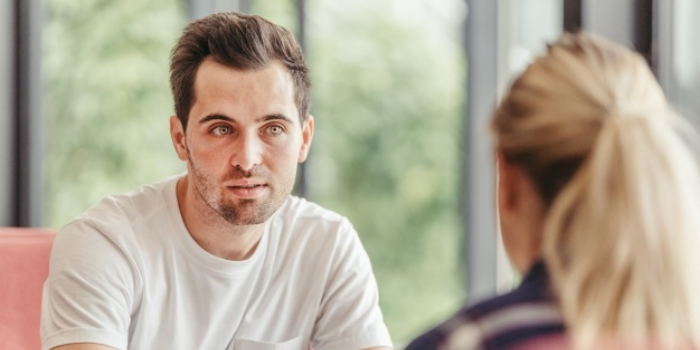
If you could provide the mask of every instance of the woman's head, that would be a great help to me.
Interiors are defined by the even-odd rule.
[[[694,249],[700,249],[700,224],[699,177],[694,158],[678,133],[682,121],[669,107],[660,88],[643,58],[629,50],[600,38],[580,34],[566,34],[516,80],[495,112],[492,125],[499,156],[507,172],[520,172],[539,200],[542,214],[540,236],[533,238],[548,268],[565,317],[575,338],[583,342],[611,333],[634,339],[653,337],[668,342],[684,340],[696,341],[700,327],[699,280],[693,266],[700,255]],[[504,227],[504,239],[518,235],[509,227]]]
[[[546,203],[549,205],[591,152],[605,123],[616,119],[641,117],[664,118],[667,114],[668,108],[662,92],[642,57],[603,39],[580,34],[566,34],[557,42],[549,47],[547,54],[536,60],[514,83],[495,113],[492,124],[498,148],[508,160],[519,165],[528,173]]]

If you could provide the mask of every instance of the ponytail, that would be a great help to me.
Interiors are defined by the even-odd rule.
[[[647,341],[651,338],[668,347],[691,344],[697,345],[700,328],[700,281],[698,268],[700,263],[699,215],[700,178],[691,153],[660,114],[647,116],[610,116],[605,122],[587,160],[552,204],[547,217],[543,239],[543,252],[563,314],[578,344],[585,347],[597,340],[615,334],[631,341]]]

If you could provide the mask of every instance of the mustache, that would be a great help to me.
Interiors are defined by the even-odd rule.
[[[256,166],[249,170],[243,170],[240,166],[236,166],[231,169],[231,171],[225,176],[224,180],[233,180],[253,178],[257,178],[264,179],[266,178],[266,174],[261,168]]]
[[[255,166],[250,170],[245,170],[237,165],[231,169],[231,171],[224,176],[223,181],[227,181],[243,179],[254,178],[253,177],[261,179],[266,180],[268,174],[259,166]],[[188,157],[189,163],[196,167],[191,155],[189,148],[186,145],[186,150]]]

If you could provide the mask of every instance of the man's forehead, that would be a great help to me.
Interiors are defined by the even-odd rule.
[[[209,115],[224,115],[236,120],[232,111],[249,109],[254,115],[245,112],[247,121],[263,119],[273,115],[280,115],[286,120],[299,120],[297,107],[295,102],[294,87],[291,75],[286,67],[280,61],[274,61],[261,68],[248,70],[235,69],[219,63],[209,57],[199,67],[195,81],[193,93],[193,103],[190,117],[201,120]]]
[[[206,91],[207,93],[218,92],[233,92],[239,88],[239,93],[254,92],[261,92],[265,91],[269,94],[285,99],[290,98],[294,100],[295,87],[292,76],[288,69],[279,61],[273,61],[259,68],[246,70],[234,68],[221,64],[210,58],[208,58],[200,64],[196,73],[193,86],[193,101],[196,101],[199,92]]]

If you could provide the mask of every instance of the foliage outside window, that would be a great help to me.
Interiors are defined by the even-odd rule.
[[[45,28],[42,33],[43,54],[42,61],[45,89],[45,109],[47,144],[46,188],[47,208],[46,226],[60,227],[107,195],[130,191],[142,184],[152,182],[185,170],[174,155],[169,135],[168,118],[173,112],[168,80],[168,63],[170,50],[187,20],[183,5],[173,0],[142,0],[98,1],[46,0]]]
[[[316,133],[308,168],[308,198],[349,217],[357,229],[372,260],[380,290],[382,309],[394,340],[400,346],[457,308],[463,300],[460,267],[461,228],[459,218],[460,163],[465,154],[460,147],[465,91],[465,62],[460,33],[464,10],[462,1],[371,1],[307,0],[307,59],[312,71],[314,99],[312,109],[316,122]],[[275,11],[284,0],[255,1],[253,11],[280,22],[290,21],[289,15]]]

